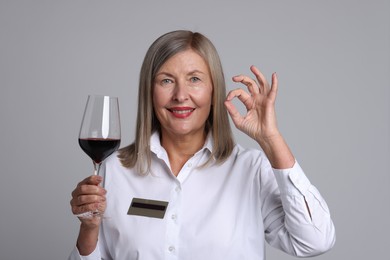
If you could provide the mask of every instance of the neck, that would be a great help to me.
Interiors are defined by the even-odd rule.
[[[163,132],[161,135],[161,144],[167,152],[169,158],[171,169],[173,174],[177,176],[184,164],[198,151],[202,148],[205,142],[206,136],[206,132],[197,133],[199,134],[179,136],[166,133]]]

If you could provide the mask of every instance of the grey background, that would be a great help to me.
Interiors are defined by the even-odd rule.
[[[315,259],[387,259],[390,244],[388,219],[390,214],[389,146],[390,25],[388,1],[199,1],[171,0],[167,1],[34,1],[0,0],[0,167],[0,259],[65,259],[74,245],[78,230],[78,220],[71,214],[69,204],[70,194],[77,182],[92,173],[92,163],[78,146],[77,136],[87,95],[91,93],[114,95],[120,98],[123,139],[122,146],[133,140],[138,77],[140,65],[147,48],[155,38],[168,31],[179,29],[187,29],[201,31],[214,42],[221,56],[229,89],[237,87],[229,79],[237,73],[248,73],[250,64],[256,64],[269,77],[274,70],[279,74],[280,88],[277,104],[278,121],[281,130],[310,179],[317,187],[328,202],[337,229],[337,242],[332,251]],[[268,247],[267,259],[295,259]],[[237,140],[245,146],[256,146],[247,138],[235,130]]]

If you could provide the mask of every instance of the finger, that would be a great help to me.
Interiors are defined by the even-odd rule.
[[[73,214],[79,214],[90,211],[94,211],[98,209],[102,211],[103,213],[106,206],[106,200],[105,196],[90,196],[92,195],[84,196],[86,195],[75,198],[74,198],[70,201],[71,207]]]
[[[250,68],[250,69],[254,74],[255,75],[257,80],[258,80],[260,86],[259,87],[261,92],[263,93],[267,93],[269,89],[269,84],[266,79],[264,75],[261,72],[256,66],[252,65]]]
[[[103,187],[94,185],[82,184],[83,185],[78,185],[71,194],[73,198],[74,197],[77,197],[81,195],[105,195],[107,192]]]
[[[72,209],[72,213],[76,215],[81,214],[87,212],[92,212],[94,211],[104,209],[100,212],[103,212],[105,208],[105,203],[90,203],[92,204],[87,204],[79,206],[72,206],[71,211]]]
[[[91,175],[80,182],[79,185],[85,184],[94,185],[98,185],[103,181],[103,177],[98,175]]]
[[[245,91],[239,88],[237,89],[231,90],[228,94],[226,98],[226,100],[230,101],[231,100],[245,92]]]
[[[230,91],[228,94],[224,104],[234,123],[236,124],[241,117],[242,117],[235,105],[234,105],[232,101],[235,97],[239,97],[238,98],[242,95],[247,94],[245,95],[250,96],[244,90],[240,89],[237,89]]]
[[[231,100],[226,100],[224,103],[226,108],[227,108],[228,111],[231,116],[234,117],[240,116],[240,115],[237,109],[233,103],[232,104]]]
[[[269,94],[270,99],[274,101],[276,100],[277,93],[278,89],[278,81],[277,74],[275,73],[272,74],[272,79],[271,88]]]
[[[232,102],[228,100],[226,100],[224,104],[229,114],[232,119],[232,120],[236,127],[238,126],[240,121],[242,120],[242,116],[241,115]]]
[[[101,195],[79,195],[81,196],[74,197],[70,202],[71,206],[79,206],[93,203],[97,203],[104,202],[106,199],[106,197]]]
[[[247,92],[240,88],[239,88],[229,92],[229,93],[226,100],[230,102],[233,98],[237,98],[243,103],[247,110],[253,108],[254,102],[254,101],[251,95],[250,96]]]
[[[102,182],[103,178],[101,176],[95,175],[93,175],[86,178],[77,184],[76,188],[75,189],[72,193],[72,197],[73,196],[78,193],[82,192],[80,187],[87,186],[92,186],[99,187],[96,185],[98,185]]]
[[[249,77],[244,75],[239,75],[235,76],[231,79],[235,82],[240,82],[245,85],[246,85],[249,91],[252,95],[258,94],[260,92],[258,84],[257,85],[256,81]]]

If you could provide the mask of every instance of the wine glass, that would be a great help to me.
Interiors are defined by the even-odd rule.
[[[118,99],[117,97],[94,95],[89,95],[87,101],[81,125],[79,136],[79,144],[83,151],[92,159],[94,167],[94,175],[99,175],[100,167],[102,163],[105,159],[119,148],[121,137],[120,120]],[[97,216],[102,216],[102,213],[97,210],[79,214],[76,216],[83,218],[91,218]],[[105,176],[102,183],[104,188]]]

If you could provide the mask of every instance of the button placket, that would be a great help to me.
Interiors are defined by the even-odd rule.
[[[169,208],[169,212],[167,212],[168,219],[166,220],[167,224],[166,249],[166,259],[177,259],[177,255],[179,243],[179,231],[180,225],[179,220],[179,216],[181,200],[181,185],[178,180],[172,188],[171,195],[171,199]]]

